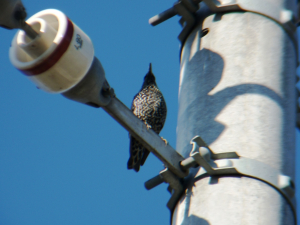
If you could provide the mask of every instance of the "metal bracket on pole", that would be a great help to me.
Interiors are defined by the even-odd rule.
[[[247,11],[260,14],[272,19],[278,23],[282,25],[282,26],[294,40],[295,45],[297,43],[295,33],[297,26],[297,19],[298,17],[296,9],[292,10],[287,9],[283,9],[272,4],[271,2],[263,0],[231,0],[227,1],[213,0],[203,0],[204,4],[205,3],[213,13],[220,13],[236,11]],[[149,23],[154,26],[178,14],[182,16],[185,21],[187,22],[179,36],[179,40],[183,43],[185,39],[192,29],[195,23],[196,12],[199,8],[199,4],[202,0],[181,0],[175,3],[174,6],[155,16],[149,19]],[[196,7],[198,9],[195,11]]]
[[[199,4],[202,0],[180,0],[176,2],[175,2],[172,8],[170,8],[167,10],[149,19],[149,23],[154,26],[159,24],[172,17],[178,14],[178,15],[183,16],[182,17],[179,22],[183,28],[181,32],[178,37],[178,38],[182,44],[192,30],[196,22],[196,13],[199,8]]]
[[[176,2],[173,7],[175,8],[178,14],[182,16],[182,17],[179,22],[183,28],[181,32],[178,37],[178,39],[182,42],[183,42],[191,31],[194,26],[196,22],[195,16],[195,12],[199,9],[199,5],[194,4],[192,1],[185,0],[181,0],[183,1]]]
[[[268,184],[277,190],[287,200],[291,207],[294,214],[295,221],[296,219],[295,199],[294,197],[295,191],[294,182],[289,176],[283,175],[277,170],[266,164],[253,159],[243,157],[239,156],[236,152],[214,153],[200,137],[196,136],[190,142],[194,145],[189,157],[180,163],[182,169],[187,170],[191,167],[196,167],[201,166],[200,170],[197,174],[198,177],[205,174],[214,175],[240,175],[254,178],[262,181]],[[147,181],[145,184],[146,189],[149,190],[162,183],[163,182],[167,182],[174,191],[172,196],[168,204],[168,208],[172,211],[184,190],[182,186],[182,182],[167,170],[163,170],[159,175]],[[163,174],[167,173],[167,171],[170,178],[166,178]]]
[[[182,194],[182,193],[184,190],[183,184],[181,179],[180,179],[175,175],[168,169],[167,168],[163,170],[157,176],[145,182],[145,187],[148,191],[149,190],[164,182],[169,184],[168,190],[171,194],[172,195],[170,199],[167,204],[167,207],[172,211]]]
[[[294,199],[295,189],[294,182],[289,176],[283,175],[277,170],[266,164],[253,159],[243,157],[239,156],[234,152],[223,153],[215,154],[205,143],[199,136],[192,139],[193,149],[190,155],[196,162],[204,168],[204,170],[200,171],[199,176],[206,173],[210,175],[235,175],[241,175],[254,178],[262,181],[268,184],[277,190],[287,201],[290,205],[294,214],[294,217],[296,221],[295,197]]]

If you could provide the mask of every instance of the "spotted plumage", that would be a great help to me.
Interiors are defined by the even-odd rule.
[[[145,75],[143,84],[141,90],[135,96],[132,103],[131,109],[134,115],[135,115],[141,120],[145,123],[148,129],[152,129],[155,133],[159,134],[163,127],[166,119],[167,109],[165,101],[162,94],[158,88],[155,81],[155,77],[152,72],[151,64],[150,62],[149,70],[147,74]],[[130,136],[130,157],[128,161],[128,169],[134,169],[137,173],[141,167],[144,163],[146,159],[150,152],[137,141],[134,137]]]

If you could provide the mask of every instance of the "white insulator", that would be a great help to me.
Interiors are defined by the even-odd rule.
[[[9,53],[10,60],[13,65],[30,79],[38,88],[51,93],[61,93],[66,91],[73,87],[81,81],[89,69],[94,59],[94,50],[93,45],[89,37],[64,14],[58,10],[52,9],[48,9],[35,14],[26,21],[39,35],[33,40],[28,37],[24,31],[18,31],[13,40]]]

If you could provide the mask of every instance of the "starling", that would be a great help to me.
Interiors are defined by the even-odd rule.
[[[151,64],[150,62],[149,71],[145,76],[143,84],[141,89],[135,96],[132,103],[131,109],[134,115],[136,116],[145,123],[148,129],[152,129],[155,133],[159,134],[163,127],[166,119],[167,109],[165,101],[161,92],[158,88],[155,81],[155,77],[152,72]],[[130,157],[127,164],[128,169],[134,169],[137,173],[141,167],[144,163],[146,159],[150,152],[141,144],[133,137],[130,134]]]

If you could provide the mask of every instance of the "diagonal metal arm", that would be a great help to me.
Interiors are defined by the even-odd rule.
[[[115,97],[114,90],[110,86],[106,79],[104,70],[99,60],[95,56],[93,62],[84,78],[75,86],[62,94],[65,97],[84,104],[98,108],[101,107],[121,125],[134,137],[150,151],[163,162],[166,167],[172,172],[179,177],[182,178],[188,175],[188,170],[181,169],[180,165],[180,161],[184,160],[184,158],[170,146],[165,144],[165,142],[152,130],[147,130],[146,125],[133,114],[131,110],[126,107],[120,100]]]
[[[180,178],[186,177],[189,171],[183,171],[180,166],[180,161],[185,159],[174,149],[170,145],[166,145],[164,141],[153,131],[147,129],[145,124],[134,115],[131,110],[126,107],[120,100],[114,97],[111,100],[109,104],[102,108],[111,116],[121,125],[134,137],[165,164],[166,167]]]

